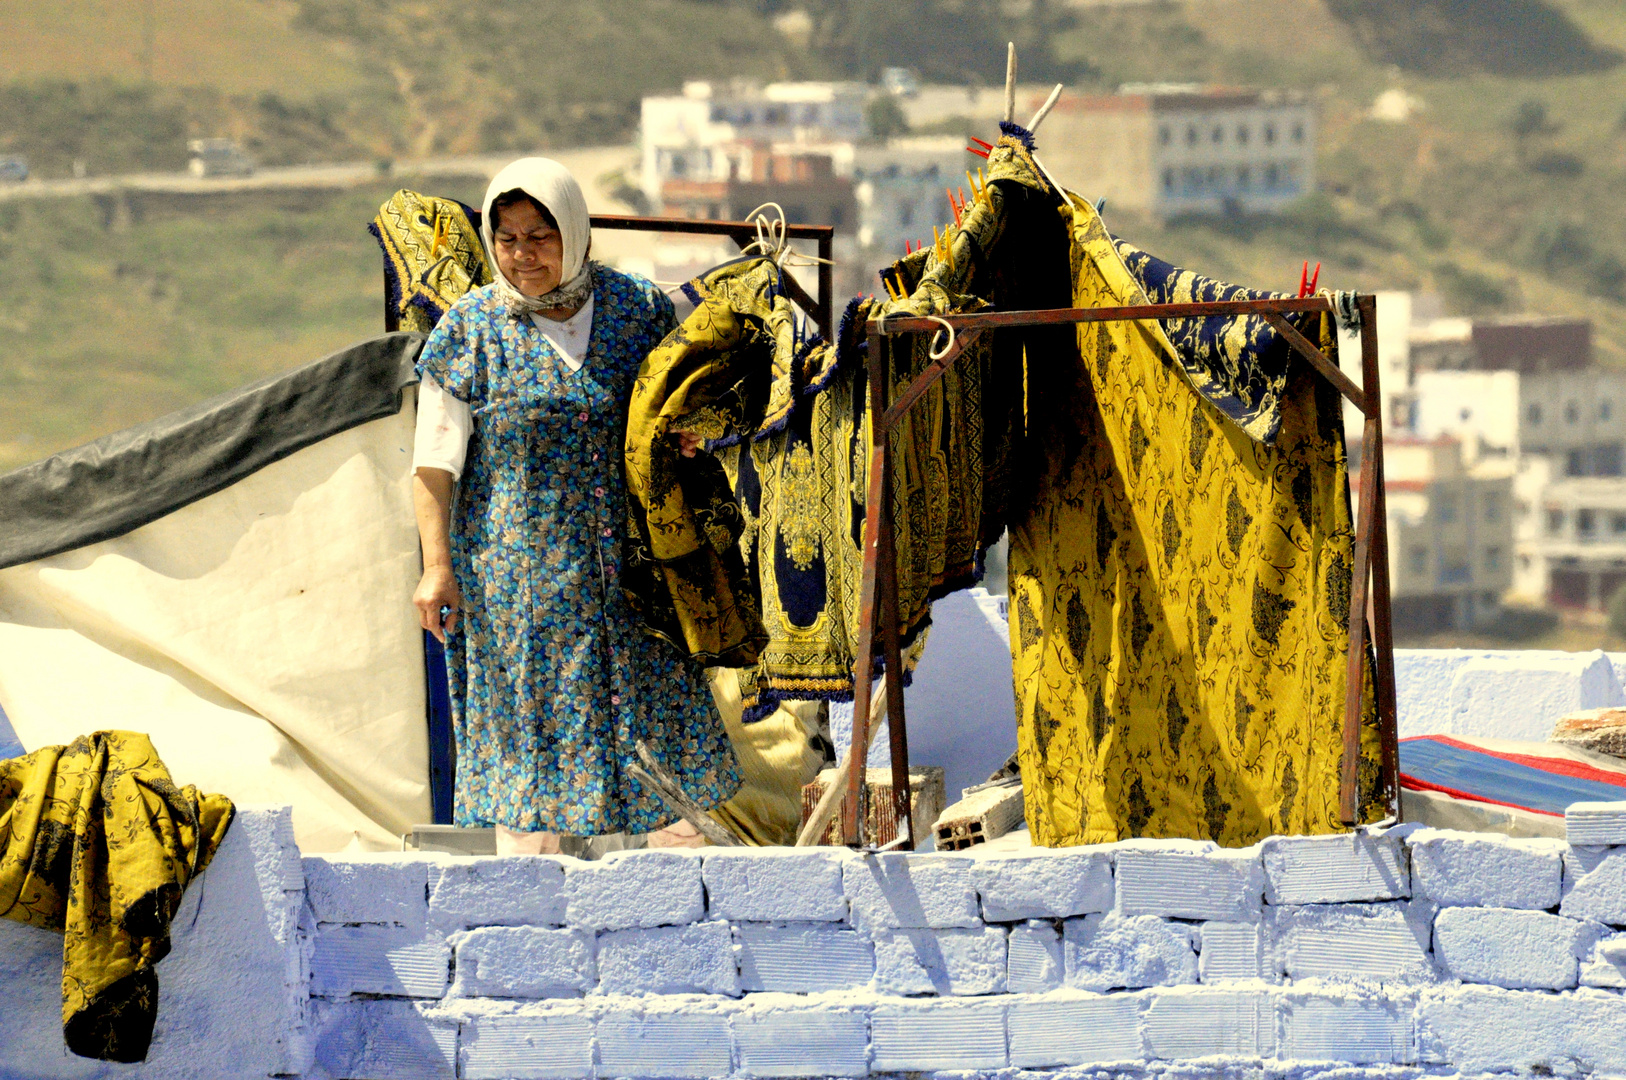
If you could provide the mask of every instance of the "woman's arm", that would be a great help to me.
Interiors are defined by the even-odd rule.
[[[454,630],[460,614],[461,596],[452,570],[449,536],[451,494],[454,481],[452,473],[444,469],[421,467],[415,470],[413,482],[413,498],[424,563],[423,575],[413,597],[413,602],[419,612],[421,625],[444,644],[447,632]],[[442,625],[441,608],[451,609]]]

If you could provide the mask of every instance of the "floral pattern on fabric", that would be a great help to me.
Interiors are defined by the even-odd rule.
[[[699,665],[640,628],[621,591],[627,515],[621,456],[632,382],[645,355],[676,325],[670,301],[646,281],[600,266],[594,292],[595,309],[588,355],[580,370],[572,373],[530,320],[512,318],[489,285],[458,299],[427,340],[418,368],[471,407],[475,427],[452,518],[452,561],[463,598],[463,621],[448,639],[447,658],[457,756],[455,823],[584,836],[656,830],[675,818],[657,794],[627,775],[639,739],[702,808],[719,807],[741,783],[728,739]]]

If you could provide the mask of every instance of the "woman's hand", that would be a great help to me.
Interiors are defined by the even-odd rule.
[[[680,453],[683,457],[693,458],[702,447],[705,440],[700,436],[691,432],[679,431],[678,436]]]
[[[459,587],[449,566],[433,565],[426,568],[413,597],[413,602],[419,613],[421,626],[432,633],[443,645],[446,640],[446,634],[454,630],[459,618],[461,601]],[[440,613],[443,607],[450,609],[442,626]]]

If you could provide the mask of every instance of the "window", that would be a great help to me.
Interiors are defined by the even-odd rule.
[[[1585,537],[1589,537],[1596,532],[1597,516],[1596,511],[1589,509],[1580,509],[1577,513],[1576,523],[1578,532]]]
[[[1488,573],[1500,573],[1503,565],[1503,554],[1501,546],[1487,546],[1484,550],[1483,566]]]
[[[1248,145],[1250,137],[1250,130],[1248,126],[1244,124],[1238,124],[1236,131],[1236,140],[1239,145],[1244,146]]]
[[[1526,412],[1527,421],[1533,426],[1538,426],[1541,424],[1543,415],[1542,409],[1539,403],[1532,403],[1528,405]]]
[[[1263,133],[1264,137],[1264,142],[1268,145],[1274,145],[1276,138],[1276,130],[1274,124],[1266,123]]]
[[[1440,494],[1435,501],[1435,513],[1437,521],[1443,524],[1454,523],[1457,519],[1457,502],[1454,494]]]
[[[1218,188],[1221,184],[1221,168],[1216,165],[1209,167],[1207,175],[1208,185],[1212,188]]]
[[[1464,422],[1468,421],[1472,415],[1472,409],[1464,407],[1459,412],[1459,419]]]
[[[899,216],[899,222],[903,227],[912,226],[914,222],[914,204],[905,201],[900,207]]]
[[[1612,533],[1616,535],[1621,535],[1626,534],[1626,513],[1615,512],[1611,516],[1610,525]]]
[[[1183,183],[1183,190],[1185,194],[1195,194],[1201,191],[1203,175],[1202,170],[1197,168],[1189,168],[1184,171],[1182,179]]]
[[[1408,553],[1408,569],[1411,574],[1419,576],[1428,574],[1428,550],[1423,547],[1412,547]]]
[[[1160,145],[1166,146],[1170,145],[1172,138],[1172,133],[1170,128],[1167,124],[1160,126],[1159,133],[1159,141]]]
[[[1485,495],[1484,502],[1484,520],[1488,522],[1496,522],[1501,520],[1503,511],[1501,494],[1496,492],[1490,492]]]
[[[1546,511],[1547,517],[1547,531],[1549,535],[1559,535],[1563,532],[1565,523],[1565,515],[1562,509],[1550,508]]]
[[[1198,141],[1198,132],[1195,125],[1189,125],[1186,134],[1186,142],[1188,146],[1196,146]]]
[[[1251,186],[1251,171],[1249,167],[1244,166],[1237,169],[1236,178],[1237,188],[1245,190]]]
[[[1266,166],[1265,171],[1265,187],[1268,189],[1273,189],[1277,187],[1280,179],[1278,166],[1273,163]]]
[[[1175,187],[1175,171],[1171,168],[1164,168],[1162,176],[1163,187],[1165,192],[1172,193]]]
[[[1305,136],[1305,130],[1303,122],[1295,123],[1292,132],[1292,141],[1295,143],[1303,143]]]
[[[1211,142],[1216,145],[1222,144],[1224,135],[1223,127],[1216,125],[1211,132]]]
[[[1566,423],[1573,424],[1577,422],[1579,417],[1579,409],[1576,403],[1570,402],[1565,405],[1564,415]]]
[[[1598,410],[1598,420],[1608,422],[1612,416],[1612,410],[1611,401],[1604,400],[1599,403]]]

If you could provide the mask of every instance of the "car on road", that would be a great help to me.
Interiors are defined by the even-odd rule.
[[[192,139],[189,143],[190,159],[188,172],[197,177],[232,176],[251,176],[255,170],[255,163],[235,140],[223,138]]]
[[[27,179],[29,175],[29,169],[26,159],[18,156],[0,156],[0,182],[19,183]]]

